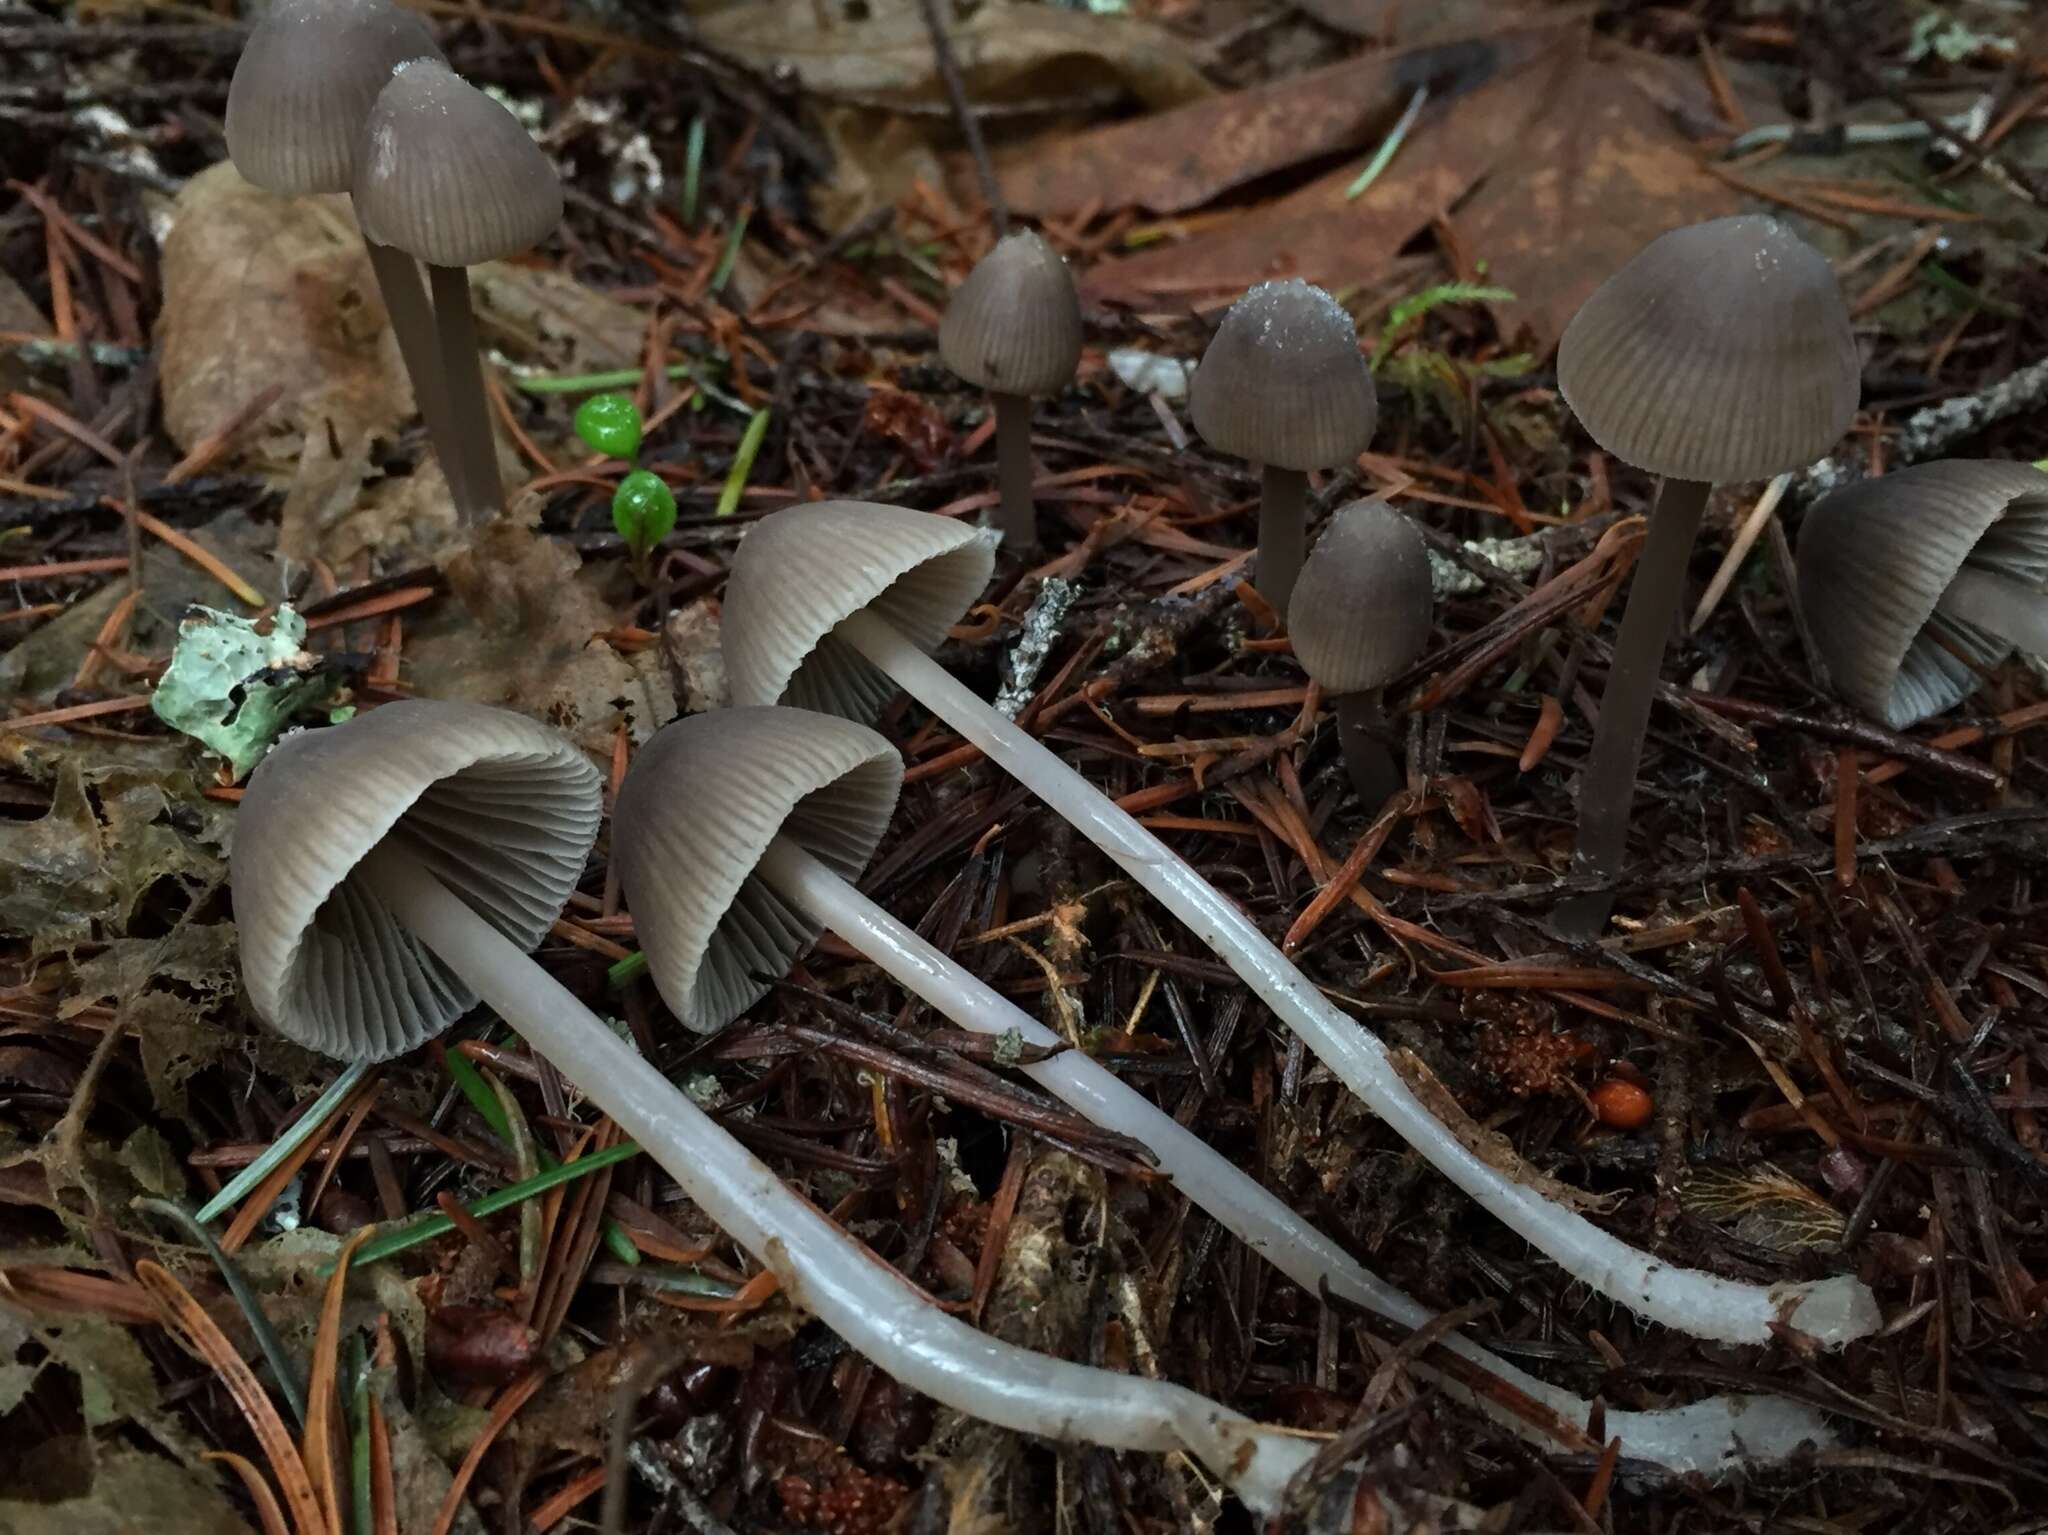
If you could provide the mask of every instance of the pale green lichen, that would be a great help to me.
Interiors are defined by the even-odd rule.
[[[281,605],[270,619],[268,633],[260,632],[254,622],[201,606],[192,607],[181,624],[172,660],[152,697],[152,711],[167,724],[202,743],[229,761],[235,780],[244,779],[298,713],[326,704],[335,686],[315,656],[303,649],[306,623],[289,605]]]

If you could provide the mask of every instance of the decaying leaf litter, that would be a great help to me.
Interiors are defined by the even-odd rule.
[[[1662,1258],[1764,1283],[1852,1271],[1875,1290],[1886,1326],[1847,1351],[1702,1346],[1586,1294],[1432,1175],[1104,860],[913,706],[881,721],[907,758],[905,802],[862,888],[1214,1143],[1381,1274],[1531,1373],[1622,1412],[1748,1389],[1824,1407],[1837,1442],[1792,1465],[1709,1484],[1607,1456],[1602,1422],[1566,1425],[1541,1453],[1438,1389],[1431,1343],[1287,1283],[1099,1130],[1018,1083],[1019,1048],[952,1029],[830,939],[735,1028],[685,1039],[642,979],[604,846],[541,959],[852,1235],[997,1336],[1072,1359],[1177,1380],[1264,1421],[1329,1436],[1289,1516],[1309,1530],[1392,1516],[1489,1527],[2019,1528],[2041,1489],[2043,932],[2033,915],[2040,680],[2015,660],[1963,708],[1903,735],[1858,720],[1817,689],[1786,579],[1811,476],[1758,519],[1760,485],[1720,491],[1691,573],[1705,603],[1664,674],[1615,938],[1568,944],[1546,926],[1569,854],[1573,788],[1609,655],[1598,624],[1634,556],[1651,482],[1588,448],[1544,371],[1561,326],[1600,279],[1663,229],[1746,206],[1775,211],[1835,262],[1864,349],[1864,409],[1832,476],[1931,457],[2041,458],[2042,73],[2024,18],[1992,6],[1864,11],[1844,33],[1769,13],[1447,14],[1436,33],[1390,6],[1145,6],[1103,17],[1022,3],[940,11],[1003,198],[1074,262],[1090,314],[1080,385],[1037,414],[1042,563],[1011,561],[939,658],[1165,836],[1421,1074],[1440,1113]],[[568,732],[614,782],[655,727],[722,702],[717,599],[743,529],[794,500],[856,496],[976,517],[996,500],[985,401],[938,366],[936,317],[992,235],[919,5],[736,7],[645,30],[581,10],[432,15],[450,61],[514,105],[565,174],[568,220],[537,257],[475,273],[513,517],[465,541],[415,417],[344,209],[264,197],[221,168],[220,112],[242,28],[186,15],[10,17],[6,50],[39,62],[0,102],[14,135],[0,274],[6,655],[6,1240],[0,1404],[25,1455],[0,1491],[4,1527],[95,1530],[147,1498],[164,1528],[261,1528],[265,1496],[316,1526],[355,1500],[406,1530],[594,1521],[616,1464],[627,1528],[1243,1527],[1191,1464],[1021,1439],[931,1410],[806,1317],[487,1018],[423,1053],[349,1077],[255,1025],[242,999],[224,884],[237,787],[213,754],[156,724],[146,702],[195,606],[307,624],[288,676],[325,712],[415,696],[507,704]],[[1257,477],[1187,438],[1183,366],[1248,282],[1298,273],[1340,293],[1375,361],[1383,419],[1372,450],[1316,487],[1315,509],[1381,491],[1421,523],[1441,564],[1435,643],[1397,688],[1412,797],[1369,827],[1271,613],[1241,581]],[[575,402],[602,386],[635,391],[650,422],[641,454],[682,508],[640,584],[605,512],[624,463],[593,457],[569,430]],[[197,1209],[309,1112],[324,1123],[208,1227],[242,1289],[170,1206]],[[445,1234],[330,1275],[348,1233],[439,1209]]]

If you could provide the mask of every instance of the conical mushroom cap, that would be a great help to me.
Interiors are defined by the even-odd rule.
[[[552,165],[511,112],[437,61],[417,61],[398,67],[378,95],[365,124],[354,184],[357,214],[366,238],[395,248],[434,266],[464,267],[519,254],[544,240],[561,221],[563,192]]]
[[[683,719],[660,730],[636,756],[614,807],[613,844],[624,892],[655,984],[676,1016],[699,1033],[718,1030],[747,1009],[769,988],[758,976],[780,978],[819,935],[818,925],[790,907],[753,872],[777,836],[791,840],[848,881],[856,880],[885,832],[896,804],[903,770],[897,751],[872,730],[842,719],[786,708],[736,707]]]
[[[225,127],[230,156],[243,179],[283,196],[349,192],[363,126],[375,100],[398,64],[417,59],[443,60],[434,39],[417,17],[386,0],[277,0],[256,24],[236,66],[228,96]]]
[[[1350,317],[1329,293],[1298,278],[1255,285],[1230,307],[1208,347],[1190,385],[1190,415],[1203,440],[1217,451],[1258,463],[1299,471],[1328,468],[1349,462],[1368,447],[1378,420],[1374,387]]]
[[[1065,389],[1074,378],[1082,346],[1082,323],[1076,286],[1064,259],[1034,231],[1018,231],[1003,238],[975,267],[950,301],[939,330],[939,349],[946,366],[966,381],[993,392],[1032,397],[1055,395]]]
[[[832,634],[837,625],[856,612],[872,610],[929,653],[984,591],[994,566],[993,544],[983,531],[952,519],[877,503],[834,501],[792,507],[763,518],[741,542],[733,561],[724,604],[722,646],[734,703],[760,705],[784,703],[869,724],[898,689],[854,649]]]
[[[2038,587],[2048,583],[2048,476],[2024,464],[1946,459],[1908,468],[1835,491],[1811,507],[1801,528],[1797,556],[1798,586],[1809,627],[1838,694],[1865,714],[1898,730],[1946,710],[1974,692],[1983,679],[1956,653],[1985,668],[1999,663],[2013,647],[2001,637],[1935,611],[1956,574],[1967,565]]]
[[[1824,258],[1768,216],[1743,215],[1681,228],[1660,236],[1598,288],[1570,321],[1559,344],[1558,375],[1561,392],[1595,441],[1622,461],[1655,474],[1709,483],[1759,480],[1802,467],[1824,456],[1850,426],[1859,402],[1861,366],[1840,286]]]
[[[1377,689],[1407,668],[1425,649],[1432,629],[1433,591],[1431,571],[1422,537],[1410,521],[1381,501],[1365,500],[1339,508],[1311,552],[1290,601],[1288,617],[1293,650],[1310,676],[1331,696]]]
[[[562,737],[521,715],[467,703],[405,701],[379,707],[340,726],[298,733],[283,740],[253,773],[236,817],[231,862],[233,904],[246,986],[259,1017],[293,1041],[339,1060],[376,1061],[402,1054],[437,1034],[475,1005],[475,995],[406,931],[353,871],[378,844],[393,840],[513,943],[527,951],[540,944],[576,887],[601,820],[600,781],[595,768]]]

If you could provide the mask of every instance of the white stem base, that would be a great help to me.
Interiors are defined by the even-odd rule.
[[[866,611],[844,620],[834,631],[916,699],[1061,815],[1194,932],[1375,1113],[1468,1195],[1583,1283],[1649,1319],[1708,1340],[1746,1344],[1770,1342],[1772,1323],[1787,1323],[1832,1348],[1871,1333],[1882,1321],[1870,1291],[1852,1276],[1768,1286],[1740,1282],[1658,1261],[1498,1171],[1457,1140],[1401,1080],[1379,1039],[1329,1003],[1241,912],[1139,824],[1014,723],[1002,717],[885,621]]]
[[[396,917],[662,1166],[711,1220],[776,1275],[791,1301],[814,1314],[856,1350],[906,1386],[969,1416],[1017,1431],[1115,1448],[1191,1454],[1256,1511],[1274,1512],[1288,1481],[1313,1454],[1317,1442],[1268,1429],[1183,1387],[1064,1361],[1006,1344],[941,1311],[789,1187],[547,973],[399,850],[385,845],[358,867]]]
[[[1412,1329],[1433,1319],[1430,1309],[1378,1278],[1263,1185],[1085,1053],[1071,1049],[1021,1071],[1096,1124],[1145,1143],[1181,1193],[1313,1296],[1328,1293]],[[793,843],[778,838],[755,870],[783,898],[844,940],[908,990],[962,1028],[993,1037],[1013,1033],[1032,1046],[1058,1047],[1058,1037]],[[1818,1412],[1780,1397],[1716,1397],[1664,1411],[1607,1410],[1607,1432],[1622,1439],[1623,1454],[1680,1471],[1718,1472],[1740,1464],[1784,1460],[1807,1442],[1823,1448],[1833,1440]],[[1444,1345],[1575,1426],[1585,1425],[1591,1404],[1522,1372],[1462,1335],[1452,1334]],[[1488,1410],[1498,1421],[1547,1448],[1556,1448],[1549,1434],[1491,1399],[1445,1381],[1447,1390]]]

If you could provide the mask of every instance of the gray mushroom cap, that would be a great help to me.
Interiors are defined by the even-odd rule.
[[[1935,611],[1957,573],[1967,565],[2037,587],[2048,584],[2048,476],[2026,464],[1946,459],[1913,467],[1837,490],[1811,507],[1801,528],[1797,556],[1798,585],[1806,619],[1837,692],[1859,710],[1897,730],[1942,712],[1974,693],[1983,680],[1974,666],[1994,666],[2013,649],[2004,638]]]
[[[1378,689],[1407,668],[1424,651],[1431,633],[1434,601],[1431,569],[1422,537],[1410,520],[1378,500],[1363,500],[1338,509],[1310,554],[1289,603],[1288,622],[1294,652],[1312,678],[1331,696]]]
[[[735,704],[786,704],[869,723],[898,691],[895,684],[832,632],[847,617],[870,608],[929,653],[984,591],[994,567],[994,545],[985,532],[954,519],[878,503],[831,501],[791,507],[761,519],[741,542],[733,560],[724,606],[722,648]]]
[[[791,708],[736,707],[680,720],[659,731],[637,755],[614,807],[613,844],[621,881],[654,982],[676,1017],[700,1033],[723,1028],[769,989],[757,976],[780,978],[819,935],[819,925],[789,906],[753,872],[775,838],[785,836],[847,880],[856,880],[889,825],[904,771],[897,751],[875,732],[850,721]]]
[[[402,1054],[439,1033],[475,1005],[475,994],[403,928],[353,871],[379,843],[395,842],[523,951],[539,946],[576,887],[601,820],[600,780],[596,769],[560,735],[518,714],[465,703],[406,701],[381,706],[342,725],[288,736],[254,771],[237,813],[231,859],[232,899],[246,987],[258,1016],[293,1041],[339,1060],[376,1061]]]
[[[441,267],[465,267],[518,254],[543,241],[560,223],[563,200],[558,174],[525,129],[507,109],[436,60],[417,60],[398,66],[379,93],[364,124],[353,186],[358,217],[365,237]]]
[[[993,392],[1029,397],[1053,396],[1066,388],[1074,378],[1082,346],[1082,321],[1075,283],[1064,259],[1035,231],[1017,231],[1003,238],[980,260],[949,302],[938,332],[939,349],[946,366],[966,381]]]
[[[1826,260],[1773,219],[1748,214],[1681,228],[1659,237],[1602,284],[1575,314],[1559,343],[1558,376],[1561,391],[1596,443],[1628,464],[1660,475],[1711,483],[1758,480],[1802,467],[1824,456],[1850,426],[1859,402],[1861,365],[1840,287]]]
[[[349,192],[363,123],[395,66],[413,59],[443,59],[431,34],[415,15],[385,0],[277,0],[254,26],[231,79],[224,131],[232,161],[245,180],[282,196]]]
[[[1190,416],[1205,442],[1218,451],[1261,464],[1299,471],[1328,468],[1349,462],[1368,447],[1377,423],[1377,400],[1351,318],[1329,293],[1298,278],[1258,284],[1231,305],[1189,385]]]

